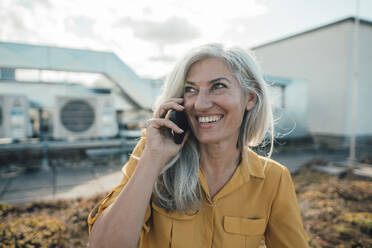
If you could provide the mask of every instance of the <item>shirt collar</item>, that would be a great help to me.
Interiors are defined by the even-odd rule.
[[[247,180],[248,181],[249,180],[249,176],[251,176],[259,178],[265,178],[264,169],[265,171],[266,160],[261,157],[249,148],[248,147],[244,147],[242,156],[241,171],[244,176]]]
[[[247,147],[243,151],[242,156],[242,160],[239,165],[230,179],[216,195],[212,199],[209,193],[206,177],[203,172],[201,168],[199,168],[199,180],[202,188],[206,195],[206,200],[211,203],[215,200],[217,200],[233,192],[251,180],[252,177],[257,178],[261,178],[261,179],[265,178],[264,171],[265,160],[259,156],[254,152]]]

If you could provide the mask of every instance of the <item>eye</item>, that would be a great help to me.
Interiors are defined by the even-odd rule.
[[[196,91],[197,90],[190,86],[185,86],[184,89],[184,93],[195,93]]]
[[[227,88],[226,87],[226,85],[222,83],[216,82],[218,83],[213,84],[212,88],[215,89]]]

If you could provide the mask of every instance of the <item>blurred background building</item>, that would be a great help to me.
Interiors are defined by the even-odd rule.
[[[162,81],[141,78],[113,53],[24,44],[0,42],[0,137],[13,139],[30,138],[59,139],[116,137],[127,130],[140,127],[151,115],[151,105],[160,93]],[[353,68],[352,60],[353,48],[354,17],[349,17],[331,23],[256,46],[252,48],[264,70],[265,78],[270,84],[270,93],[277,120],[277,137],[289,139],[311,140],[329,146],[345,146],[351,135],[351,88]],[[372,118],[369,101],[372,84],[372,50],[368,48],[372,42],[372,22],[361,19],[359,37],[359,73],[356,134],[359,140],[372,140]]]
[[[372,80],[372,21],[360,19],[358,41],[359,52],[354,50],[355,17],[347,17],[331,23],[259,45],[252,48],[255,52],[266,76],[267,81],[272,82],[275,89],[278,106],[282,106],[284,111],[276,111],[279,117],[278,126],[278,131],[284,133],[289,130],[295,121],[296,127],[288,137],[313,137],[316,144],[322,144],[333,147],[346,146],[352,133],[352,92],[353,74],[356,69],[353,64],[353,53],[358,52],[356,64],[358,68],[358,83],[356,105],[356,135],[359,142],[372,141],[372,124],[371,104]]]
[[[140,78],[113,53],[23,44],[0,42],[0,137],[13,139],[36,138],[52,139],[71,138],[90,138],[115,137],[120,134],[119,130],[124,132],[128,129],[138,129],[151,115],[151,104],[159,93],[159,81]]]

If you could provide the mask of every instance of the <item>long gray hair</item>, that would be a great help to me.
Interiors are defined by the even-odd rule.
[[[244,146],[255,147],[261,144],[263,140],[270,140],[270,148],[268,154],[270,157],[273,149],[273,119],[271,106],[267,98],[267,92],[266,85],[261,72],[251,53],[237,47],[226,49],[221,44],[208,44],[196,48],[192,50],[182,59],[178,62],[168,77],[163,87],[162,93],[155,102],[154,107],[155,112],[161,104],[171,98],[183,97],[184,83],[189,70],[194,63],[212,57],[221,58],[230,68],[233,74],[237,79],[245,91],[254,92],[257,96],[257,102],[251,110],[245,111],[237,144],[238,148],[242,153]],[[201,193],[199,178],[198,179],[200,155],[198,140],[191,134],[181,151],[164,167],[155,184],[152,199],[159,206],[171,211],[181,211],[186,212],[192,210],[198,209],[200,205]]]

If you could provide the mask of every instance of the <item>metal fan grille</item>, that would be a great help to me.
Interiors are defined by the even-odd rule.
[[[95,116],[94,110],[91,105],[87,102],[82,100],[74,100],[66,103],[61,110],[60,114],[60,118],[63,126],[68,130],[72,132],[82,132],[87,130],[94,124]]]

